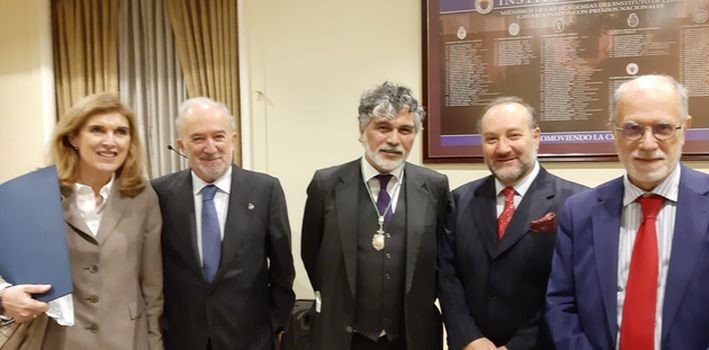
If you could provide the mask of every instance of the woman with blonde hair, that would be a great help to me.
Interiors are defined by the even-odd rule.
[[[0,277],[0,312],[14,319],[20,326],[17,331],[25,330],[24,334],[11,337],[2,349],[162,349],[163,345],[158,323],[163,308],[162,285],[162,267],[160,243],[161,217],[156,195],[143,174],[143,150],[138,136],[133,112],[114,94],[104,93],[85,97],[76,103],[56,126],[51,145],[51,160],[56,166],[61,184],[64,214],[73,283],[73,294],[46,304],[31,298],[33,294],[47,292],[49,285],[24,285],[8,286]]]

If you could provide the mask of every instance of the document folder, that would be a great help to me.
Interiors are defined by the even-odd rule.
[[[32,296],[36,299],[45,302],[56,299],[72,292],[72,282],[58,175],[53,165],[15,178],[0,185],[0,276],[13,285],[24,284],[52,284],[51,290],[44,294]]]

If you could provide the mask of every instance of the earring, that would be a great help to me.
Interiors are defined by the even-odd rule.
[[[72,145],[74,144],[71,145],[73,149],[78,151],[79,149],[77,145]]]

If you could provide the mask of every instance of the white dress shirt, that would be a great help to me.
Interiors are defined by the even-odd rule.
[[[112,186],[114,182],[114,177],[111,177],[110,181],[100,189],[99,194],[102,200],[100,204],[96,205],[96,195],[91,187],[77,182],[74,185],[74,190],[76,201],[76,205],[80,215],[94,237],[97,235],[101,221],[104,208],[105,209],[108,197]]]
[[[390,196],[391,200],[391,205],[389,209],[393,214],[395,212],[398,201],[398,196],[401,188],[401,184],[403,184],[404,168],[405,163],[402,162],[400,166],[387,174],[393,175],[392,176],[387,185],[387,192]],[[382,174],[376,169],[363,157],[361,160],[363,179],[365,183],[369,188],[374,201],[377,201],[380,188],[380,183],[376,176]]]
[[[405,161],[402,164],[387,174],[392,175],[392,177],[387,184],[387,188],[386,190],[390,197],[390,206],[388,210],[394,215],[398,201],[398,198],[403,182]],[[382,174],[376,169],[362,156],[361,162],[362,166],[361,166],[364,183],[369,189],[375,203],[378,199],[379,192],[381,189],[380,182],[375,176]],[[380,337],[386,336],[386,332],[383,328],[380,333]],[[380,215],[384,215],[386,213],[379,213]],[[374,209],[378,212],[378,207]]]
[[[678,164],[666,179],[650,192],[646,192],[631,183],[626,174],[624,178],[624,192],[619,239],[617,282],[617,316],[618,334],[616,348],[619,349],[623,308],[632,252],[637,232],[642,221],[642,209],[636,198],[649,194],[655,194],[664,197],[665,201],[656,219],[656,229],[658,248],[658,281],[655,317],[654,348],[660,350],[662,323],[662,312],[664,301],[666,282],[670,259],[676,214],[676,209],[681,168]]]
[[[226,220],[228,212],[229,200],[232,185],[231,180],[232,168],[230,165],[226,172],[222,176],[212,183],[208,183],[198,177],[194,171],[192,171],[192,181],[194,201],[195,211],[197,241],[200,263],[202,263],[203,255],[201,219],[202,221],[202,189],[206,186],[212,184],[218,188],[213,199],[219,223],[220,232],[220,236],[223,241]]]
[[[514,204],[516,209],[540,171],[540,164],[535,160],[534,166],[531,172],[517,182],[513,187],[515,189]],[[497,195],[496,200],[497,217],[499,218],[504,208],[505,197],[502,191],[506,186],[495,177],[495,186]]]
[[[74,185],[74,189],[76,204],[79,214],[90,230],[90,234],[96,237],[101,223],[103,212],[106,206],[111,189],[114,183],[115,176],[112,176],[108,183],[99,190],[99,195],[102,201],[96,205],[96,195],[91,187],[77,182]],[[49,302],[49,310],[45,313],[56,320],[58,324],[65,326],[74,326],[74,312],[72,294],[69,294]]]
[[[99,194],[102,203],[96,204],[96,195],[91,187],[77,182],[74,185],[75,203],[80,216],[90,230],[90,234],[96,237],[99,230],[103,212],[106,206],[111,189],[114,183],[114,176],[112,176],[108,183],[99,190]],[[49,310],[45,313],[56,320],[58,324],[65,326],[70,326],[74,325],[74,312],[72,294],[69,294],[49,302]]]

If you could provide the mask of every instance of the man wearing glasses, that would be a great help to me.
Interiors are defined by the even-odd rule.
[[[569,198],[560,215],[557,242],[547,294],[547,321],[556,349],[621,349],[705,349],[709,347],[709,228],[709,176],[686,167],[679,162],[687,128],[691,121],[688,111],[687,90],[669,76],[646,75],[626,82],[615,91],[616,108],[611,118],[618,156],[626,171],[626,175]]]

